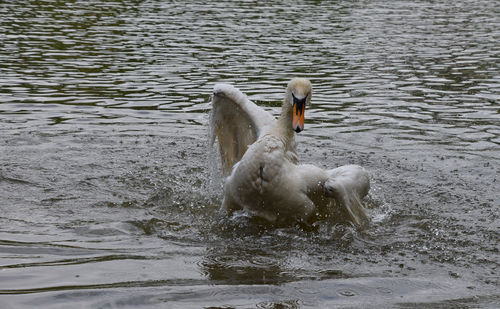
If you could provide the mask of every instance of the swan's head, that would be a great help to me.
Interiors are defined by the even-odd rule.
[[[292,127],[294,131],[298,133],[304,129],[304,116],[305,108],[310,102],[312,94],[312,86],[309,80],[302,78],[293,78],[289,83],[287,89],[288,100],[292,106],[293,118],[292,123]]]

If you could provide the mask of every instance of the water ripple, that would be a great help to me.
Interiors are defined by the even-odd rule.
[[[2,68],[0,101],[11,104],[18,103],[69,105],[67,121],[80,114],[79,118],[92,122],[95,118],[84,111],[75,109],[82,105],[139,110],[196,112],[208,99],[213,82],[232,81],[255,100],[280,101],[285,83],[291,75],[306,75],[314,81],[316,97],[310,117],[312,122],[334,127],[359,126],[355,131],[391,129],[406,135],[417,129],[426,133],[431,142],[433,131],[450,137],[450,128],[470,129],[470,125],[493,126],[500,118],[497,106],[500,96],[498,43],[494,38],[498,24],[490,1],[483,1],[482,5],[440,5],[436,11],[429,5],[400,2],[390,7],[380,3],[361,6],[343,7],[338,4],[311,6],[302,12],[301,7],[274,3],[272,12],[251,4],[193,4],[178,6],[154,1],[131,6],[120,1],[104,4],[99,2],[73,5],[33,3],[22,10],[14,3],[4,6],[2,14],[6,17],[0,26],[6,37],[5,47],[0,56],[10,66]],[[480,139],[492,147],[498,147],[498,134]],[[10,114],[18,111],[2,103],[1,112]],[[299,23],[294,17],[299,12],[309,23]],[[106,109],[97,109],[98,115],[107,113]],[[94,14],[94,6],[99,8],[99,14]],[[273,17],[273,23],[265,22]]]

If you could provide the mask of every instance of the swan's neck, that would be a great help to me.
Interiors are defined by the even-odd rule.
[[[292,105],[289,101],[289,95],[287,95],[284,100],[281,114],[275,126],[273,131],[280,137],[287,146],[292,142],[294,137],[295,133],[292,128],[293,115],[292,110]]]

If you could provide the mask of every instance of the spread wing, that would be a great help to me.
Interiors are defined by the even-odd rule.
[[[226,84],[217,84],[214,88],[212,103],[212,108],[210,118],[210,129],[211,145],[218,139],[219,151],[221,158],[223,173],[226,176],[230,174],[232,168],[241,158],[246,151],[249,145],[253,144],[265,131],[265,130],[277,120],[269,113],[249,100],[242,92],[230,85]]]
[[[350,221],[359,225],[367,220],[365,209],[362,204],[362,199],[367,195],[370,188],[369,174],[361,167],[357,165],[346,165],[327,171],[329,177],[324,186],[326,196],[334,199],[339,207],[343,210],[344,214]]]

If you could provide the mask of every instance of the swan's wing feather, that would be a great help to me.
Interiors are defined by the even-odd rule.
[[[364,169],[357,165],[346,165],[327,171],[329,177],[324,186],[326,196],[335,200],[336,205],[340,206],[345,214],[351,222],[360,225],[368,219],[365,210],[362,204],[362,199],[367,195],[370,188],[369,173]]]
[[[238,162],[246,151],[249,145],[253,144],[266,129],[270,125],[275,122],[275,118],[269,113],[249,100],[242,92],[230,85],[226,84],[215,84],[212,100],[212,107],[210,119],[210,123],[211,145],[218,139],[219,149],[222,163],[223,175],[229,175],[234,164]]]

